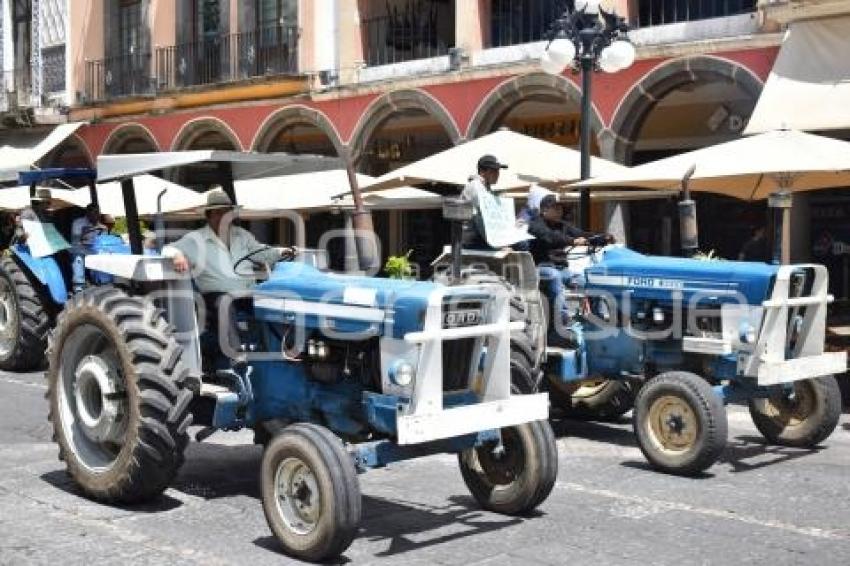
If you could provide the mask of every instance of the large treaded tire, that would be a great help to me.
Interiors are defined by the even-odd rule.
[[[7,314],[8,335],[0,340],[8,340],[8,347],[0,347],[0,369],[8,371],[29,371],[43,368],[45,363],[44,353],[47,349],[47,336],[49,331],[50,319],[45,309],[41,296],[31,283],[26,274],[11,257],[3,257],[0,261],[0,272],[1,284],[9,288],[9,300],[8,307],[15,311]]]
[[[827,376],[795,382],[794,386],[799,401],[795,402],[786,398],[781,389],[777,389],[777,395],[768,399],[754,399],[749,402],[749,410],[755,426],[769,443],[777,445],[801,448],[811,448],[820,444],[830,436],[838,424],[842,410],[841,392],[835,377]]]
[[[100,501],[118,503],[137,503],[152,499],[162,493],[174,478],[183,462],[192,416],[188,410],[193,393],[186,388],[188,371],[181,361],[182,352],[160,310],[150,303],[113,287],[91,288],[74,296],[59,315],[49,350],[48,384],[49,420],[53,423],[54,439],[59,444],[59,458],[65,462],[69,474],[88,496]],[[81,411],[79,397],[68,398],[68,391],[78,382],[80,361],[97,351],[105,351],[112,357],[122,391],[116,395],[125,413],[123,437],[115,448],[86,439],[79,429],[82,418],[69,417],[69,410]],[[110,449],[116,452],[110,462],[102,466],[91,466],[93,452],[109,461],[97,451],[108,453]],[[111,399],[105,396],[103,404]]]
[[[328,430],[318,425],[301,423],[289,426],[274,436],[264,451],[261,468],[261,486],[263,507],[267,523],[287,554],[300,559],[318,562],[339,556],[350,546],[359,528],[362,504],[358,478],[351,456],[346,451],[341,441]],[[291,494],[289,500],[299,499],[293,503],[286,500],[278,487],[289,463],[309,471],[308,480],[301,483],[310,489],[300,495]],[[287,525],[286,508],[292,509],[293,504],[299,509],[288,520],[301,526],[304,532],[297,532],[296,526]],[[319,509],[310,507],[317,500]]]
[[[554,487],[558,471],[558,457],[555,436],[548,421],[535,421],[502,430],[505,453],[500,459],[492,457],[492,446],[488,445],[466,450],[458,455],[461,472],[464,481],[474,498],[484,509],[507,515],[526,515],[545,501]]]
[[[640,449],[652,466],[660,471],[677,475],[693,476],[703,471],[715,463],[725,449],[728,432],[727,414],[721,401],[707,382],[697,375],[686,372],[668,372],[652,378],[640,389],[635,402],[633,426]]]

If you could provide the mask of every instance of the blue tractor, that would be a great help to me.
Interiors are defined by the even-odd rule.
[[[192,424],[204,427],[196,436],[199,441],[216,431],[252,428],[265,447],[260,474],[263,507],[269,526],[287,553],[302,559],[323,560],[342,553],[355,537],[362,512],[357,473],[397,461],[437,453],[456,453],[464,483],[484,508],[507,514],[526,514],[542,503],[553,489],[557,472],[557,455],[545,394],[512,395],[510,375],[510,333],[525,323],[509,321],[509,296],[502,285],[450,285],[328,274],[305,262],[279,263],[243,297],[235,318],[224,316],[229,307],[223,303],[212,325],[204,323],[203,304],[188,276],[175,272],[168,258],[142,255],[130,174],[199,162],[215,162],[272,161],[275,156],[196,153],[100,157],[98,167],[102,177],[122,179],[132,254],[87,256],[87,268],[115,279],[112,285],[93,287],[72,297],[59,314],[48,352],[49,417],[68,473],[88,496],[105,502],[134,503],[158,496],[172,482],[182,463]]]
[[[847,370],[845,352],[824,352],[827,305],[830,301],[826,269],[820,265],[786,265],[647,256],[615,245],[573,253],[571,270],[583,270],[587,284],[563,297],[569,315],[564,321],[548,315],[537,291],[534,267],[526,253],[464,251],[467,280],[482,280],[481,274],[491,273],[513,284],[515,300],[525,308],[514,313],[514,318],[526,317],[532,323],[513,336],[512,355],[515,385],[522,391],[549,390],[554,409],[579,403],[574,393],[589,382],[619,393],[621,402],[610,411],[630,410],[634,398],[633,424],[638,443],[647,460],[658,470],[687,476],[702,472],[718,459],[727,442],[726,403],[747,402],[754,424],[769,443],[808,448],[823,442],[837,426],[841,410],[841,394],[834,376]],[[546,342],[547,326],[563,338],[557,346]]]
[[[0,261],[0,369],[11,371],[29,371],[43,366],[48,332],[55,322],[55,317],[66,303],[71,287],[71,258],[67,251],[63,250],[45,255],[34,254],[27,242],[12,241],[8,253]],[[89,183],[92,201],[97,204],[97,195],[94,184],[95,172],[90,169],[44,169],[20,174],[19,183],[24,186],[30,186],[31,195],[35,192],[36,185],[57,179],[69,181],[81,180]],[[53,230],[55,226],[50,225],[41,228]]]

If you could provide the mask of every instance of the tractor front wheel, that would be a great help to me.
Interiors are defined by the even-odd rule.
[[[557,476],[558,464],[556,443],[553,431],[547,421],[535,421],[501,430],[501,443],[488,443],[459,453],[459,463],[463,479],[473,496],[481,506],[488,510],[507,515],[521,515],[526,514],[541,504],[548,496],[554,487]]]
[[[705,380],[696,375],[685,372],[668,372],[650,379],[639,391],[635,403],[633,424],[639,446],[644,455],[653,467],[664,472],[679,475],[694,475],[705,470],[717,461],[726,445],[728,427],[726,411],[720,399]]]
[[[44,367],[44,354],[47,348],[47,339],[49,319],[40,295],[22,270],[11,257],[5,257],[0,260],[0,369],[8,371],[28,371]]]
[[[49,351],[48,382],[49,416],[59,448],[59,458],[65,461],[68,473],[88,496],[106,502],[137,503],[156,497],[168,486],[182,464],[188,439],[187,430],[193,419],[188,409],[193,395],[186,387],[187,370],[181,361],[182,352],[160,310],[150,303],[110,286],[87,290],[74,296],[59,316]]]
[[[802,448],[810,448],[818,445],[831,435],[838,424],[842,410],[841,391],[835,378],[830,376],[797,381],[790,390],[778,386],[769,397],[750,400],[749,407],[751,416],[756,427],[769,443],[778,445]]]
[[[318,562],[338,556],[347,549],[355,537],[361,519],[361,494],[354,464],[340,440],[325,428],[310,424],[295,424],[287,427],[277,434],[265,448],[261,468],[261,486],[263,507],[267,523],[287,554],[299,559]]]

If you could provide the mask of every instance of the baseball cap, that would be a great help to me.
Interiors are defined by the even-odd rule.
[[[488,154],[481,157],[478,162],[478,169],[493,169],[491,170],[500,169],[507,169],[509,165],[500,163],[498,159],[494,156]]]

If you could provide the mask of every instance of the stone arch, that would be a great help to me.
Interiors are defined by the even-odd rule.
[[[461,142],[463,138],[455,121],[443,104],[429,94],[419,89],[410,89],[389,92],[375,100],[368,108],[360,118],[349,143],[353,161],[358,162],[362,153],[375,132],[381,128],[386,120],[399,112],[407,110],[418,110],[423,111],[433,118],[443,129],[454,146]]]
[[[199,149],[227,149],[239,151],[243,149],[240,140],[230,126],[220,119],[212,117],[203,117],[191,120],[184,124],[174,139],[171,146],[172,151]],[[198,142],[203,142],[205,137],[219,137],[221,141],[221,147],[197,147]],[[223,147],[227,144],[231,147]],[[205,143],[201,145],[210,145]]]
[[[145,148],[145,151],[156,152],[160,150],[159,145],[155,137],[149,129],[141,124],[137,123],[123,124],[112,131],[104,144],[102,154],[109,154],[128,153],[127,148],[133,148],[131,152],[139,152],[136,148],[141,147]]]
[[[622,100],[615,112],[610,129],[604,133],[613,145],[612,157],[622,163],[630,163],[635,144],[644,121],[660,100],[673,91],[687,85],[716,81],[723,81],[736,85],[757,101],[763,86],[762,81],[751,71],[741,64],[722,58],[710,56],[695,56],[675,59],[661,64],[646,74],[639,82],[634,85]]]
[[[476,110],[467,130],[467,139],[473,139],[491,132],[511,110],[524,101],[544,99],[558,99],[573,103],[579,108],[581,104],[581,92],[577,85],[565,77],[549,75],[544,73],[532,73],[512,78],[500,84],[484,99]],[[591,123],[592,130],[598,133],[603,131],[604,124],[596,108],[592,106]]]
[[[95,167],[95,159],[86,143],[75,133],[65,140],[43,158],[41,162],[44,167],[84,167],[91,168]]]
[[[298,126],[307,126],[314,127],[326,135],[339,156],[345,156],[346,148],[333,124],[325,114],[317,110],[302,105],[286,106],[276,111],[266,118],[260,127],[251,144],[252,151],[267,152],[277,136],[287,129]]]

